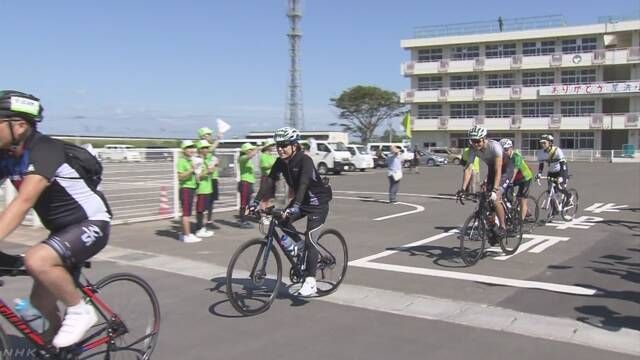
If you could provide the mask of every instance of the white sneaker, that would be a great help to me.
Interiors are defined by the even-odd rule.
[[[195,234],[195,236],[202,238],[203,237],[210,237],[214,235],[214,232],[203,227],[204,228],[200,228]]]
[[[314,277],[306,277],[304,282],[301,288],[298,292],[297,295],[306,297],[314,295],[317,293],[316,280]]]
[[[83,302],[74,306],[68,307],[60,329],[51,343],[57,348],[62,348],[70,346],[80,341],[85,334],[98,320],[98,318],[93,307]]]
[[[203,240],[193,234],[188,234],[183,236],[183,240],[182,241],[186,243],[195,243],[200,242]]]

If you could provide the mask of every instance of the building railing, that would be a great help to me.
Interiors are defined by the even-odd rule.
[[[484,21],[461,23],[414,27],[414,38],[422,38],[441,37],[457,35],[463,35],[504,32],[560,27],[568,26],[564,16],[560,15],[551,15],[547,16],[541,16],[517,18],[505,19],[499,18],[492,21]]]

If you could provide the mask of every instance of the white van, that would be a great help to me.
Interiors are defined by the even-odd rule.
[[[307,149],[307,153],[312,159],[320,175],[324,175],[330,172],[335,174],[339,174],[343,171],[349,169],[351,162],[351,155],[345,145],[341,142],[315,141],[304,140],[299,142]]]
[[[98,152],[99,159],[103,161],[107,160],[122,161],[141,161],[142,159],[140,152],[130,145],[118,144],[109,144],[104,146],[105,147]]]
[[[367,169],[372,169],[374,166],[373,160],[373,156],[367,152],[366,148],[362,145],[346,145],[347,148],[351,155],[351,163],[353,167],[353,170],[365,171]]]
[[[401,155],[401,159],[404,167],[409,167],[414,157],[413,152],[408,151],[406,144],[402,143],[368,143],[367,146],[367,150],[371,155],[375,157],[378,150],[381,149],[385,156],[389,154],[391,146],[396,146],[400,148]]]

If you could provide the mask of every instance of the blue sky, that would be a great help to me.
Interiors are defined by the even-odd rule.
[[[243,135],[248,131],[273,129],[284,124],[288,66],[286,0],[55,0],[0,0],[0,13],[3,19],[3,53],[0,57],[0,88],[26,91],[40,97],[46,109],[42,131],[57,134],[144,136],[181,138],[193,136],[200,126],[214,126],[216,118],[221,117],[233,126],[230,135]],[[409,87],[409,81],[400,75],[400,65],[410,54],[400,48],[400,41],[412,37],[413,27],[420,26],[542,15],[563,14],[570,25],[595,22],[599,15],[640,15],[640,0],[578,1],[539,0],[535,1],[303,0],[302,77],[306,130],[325,130],[338,118],[329,100],[350,87],[363,84],[398,92]]]

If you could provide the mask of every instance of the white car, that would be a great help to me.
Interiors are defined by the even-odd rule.
[[[351,165],[353,166],[353,170],[365,171],[367,169],[372,169],[374,166],[373,157],[367,152],[366,148],[362,145],[348,145],[346,146],[351,156]]]
[[[99,159],[103,161],[107,160],[122,161],[141,161],[142,159],[140,152],[130,145],[116,144],[109,144],[104,146],[105,147],[98,152]]]

